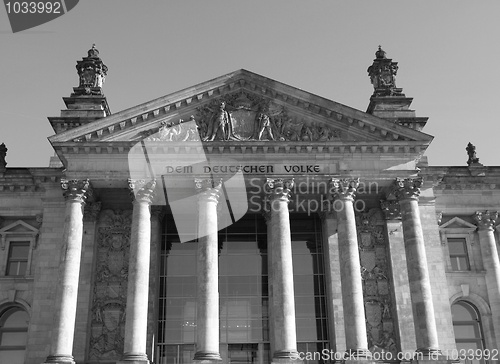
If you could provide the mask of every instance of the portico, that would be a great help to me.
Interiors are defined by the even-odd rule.
[[[442,307],[434,304],[441,293],[432,290],[419,207],[419,160],[433,138],[421,131],[427,119],[418,117],[408,108],[411,102],[394,83],[395,67],[383,68],[394,63],[378,52],[373,67],[386,71],[383,86],[378,72],[369,72],[376,90],[366,113],[243,70],[204,83],[189,91],[182,91],[118,113],[110,114],[100,86],[88,89],[80,85],[67,103],[72,106],[52,122],[58,133],[49,139],[65,168],[65,179],[92,183],[95,200],[101,203],[94,230],[94,245],[83,248],[83,254],[94,262],[88,289],[89,301],[62,300],[53,315],[65,325],[60,334],[55,324],[47,363],[71,363],[82,360],[127,363],[217,363],[226,362],[291,363],[311,352],[339,353],[354,362],[368,363],[381,353],[395,356],[403,350],[429,354],[450,348],[436,339],[453,328],[443,317]],[[70,243],[82,249],[83,223],[76,206],[69,211],[70,231],[76,234]],[[101,109],[102,118],[79,118],[80,125],[64,129],[84,108]],[[78,333],[69,323],[83,310],[91,315],[87,330]],[[95,49],[84,60],[97,69],[105,70]],[[78,272],[81,264],[76,260],[62,259],[64,271]],[[407,276],[400,276],[394,252],[406,262]],[[387,203],[402,213],[386,217]],[[73,280],[72,291],[78,291],[78,281]],[[430,235],[431,244],[439,235]]]

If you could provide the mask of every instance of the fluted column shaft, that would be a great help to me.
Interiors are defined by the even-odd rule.
[[[76,314],[80,266],[82,245],[83,223],[83,208],[89,189],[89,180],[70,180],[72,181],[62,180],[61,185],[64,191],[64,196],[66,201],[65,214],[65,221],[63,229],[63,244],[62,255],[60,265],[59,280],[55,311],[54,324],[52,335],[50,353],[45,362],[48,363],[75,363],[72,354]]]
[[[360,260],[358,245],[354,208],[353,204],[356,190],[359,184],[358,179],[333,179],[331,182],[333,193],[335,208],[337,212],[340,268],[340,273],[344,314],[345,325],[346,347],[347,351],[357,358],[361,359],[369,357],[365,315]]]
[[[120,362],[149,363],[146,353],[147,325],[149,282],[150,252],[151,230],[151,219],[150,206],[154,197],[155,181],[146,182],[129,180],[130,188],[134,191],[135,197],[133,204],[128,275],[127,300],[124,343],[124,353]]]
[[[404,242],[406,254],[408,275],[417,346],[417,352],[421,352],[425,354],[434,354],[439,353],[439,349],[438,338],[430,280],[425,247],[418,203],[418,197],[420,193],[421,179],[415,179],[407,178],[405,179],[397,179],[395,187],[395,192],[396,196],[399,200],[403,231]]]
[[[485,277],[489,300],[489,304],[491,308],[493,324],[497,342],[500,340],[500,262],[494,234],[494,229],[495,225],[498,220],[498,211],[485,211],[481,212],[477,211],[474,216],[477,225],[483,263],[486,273]]]
[[[198,206],[199,210],[198,229],[197,274],[197,286],[198,290],[197,307],[197,328],[196,343],[197,345],[194,360],[221,360],[219,349],[219,303],[218,280],[218,235],[217,206],[221,188],[221,181],[214,183],[212,179],[200,180],[196,179],[195,182],[198,193]]]
[[[271,306],[272,312],[272,322],[274,345],[273,361],[287,361],[296,358],[297,353],[295,312],[293,278],[293,271],[291,237],[289,213],[288,206],[291,189],[293,185],[293,180],[268,179],[266,183],[266,191],[268,195],[268,206],[270,213],[270,227],[273,232],[267,247],[271,250],[271,265],[270,284],[272,288]]]

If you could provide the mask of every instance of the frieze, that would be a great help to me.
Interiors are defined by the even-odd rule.
[[[125,313],[127,290],[128,267],[130,240],[130,228],[132,221],[132,212],[119,210],[105,210],[100,214],[97,232],[97,261],[94,280],[91,329],[89,347],[89,360],[119,360],[123,352],[123,345],[125,325]]]

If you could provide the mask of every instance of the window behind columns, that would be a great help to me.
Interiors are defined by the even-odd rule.
[[[18,307],[12,307],[0,313],[0,363],[19,364],[24,363],[26,348],[27,336],[29,317],[26,311]]]
[[[267,245],[267,225],[261,215],[248,214],[234,224],[219,232],[219,300],[221,356],[224,362],[250,362],[265,364],[270,362],[268,300]],[[155,363],[191,363],[195,351],[196,331],[196,262],[197,242],[180,243],[173,219],[167,215],[161,251],[158,330],[155,359]]]
[[[453,271],[466,271],[470,270],[470,265],[468,253],[467,248],[466,239],[464,236],[463,238],[459,237],[452,238],[448,237],[447,240],[450,257],[451,266]]]
[[[455,338],[459,357],[463,354],[464,360],[461,360],[462,363],[471,364],[477,364],[484,363],[484,355],[480,355],[484,352],[484,343],[483,341],[480,317],[476,308],[470,303],[463,301],[459,301],[452,305],[452,315]],[[476,352],[478,353],[477,358],[474,358]]]
[[[291,220],[293,264],[294,274],[294,286],[298,352],[311,353],[308,363],[317,363],[321,362],[319,355],[324,348],[328,348],[327,315],[323,258],[323,252],[321,242],[321,225],[318,217],[299,214],[291,214]]]

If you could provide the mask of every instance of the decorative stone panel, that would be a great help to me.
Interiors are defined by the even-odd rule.
[[[130,228],[132,221],[132,210],[121,211],[103,210],[98,222],[96,248],[97,252],[96,257],[97,261],[93,279],[94,280],[89,349],[89,360],[114,361],[119,360],[123,353],[125,322],[125,312],[127,292],[128,267],[130,240]]]
[[[360,254],[361,272],[363,283],[363,292],[365,308],[368,347],[371,352],[391,352],[395,359],[399,347],[394,330],[395,326],[393,311],[394,304],[391,290],[390,273],[388,254],[388,243],[385,238],[383,212],[379,209],[372,209],[367,212],[356,216],[358,239]]]

